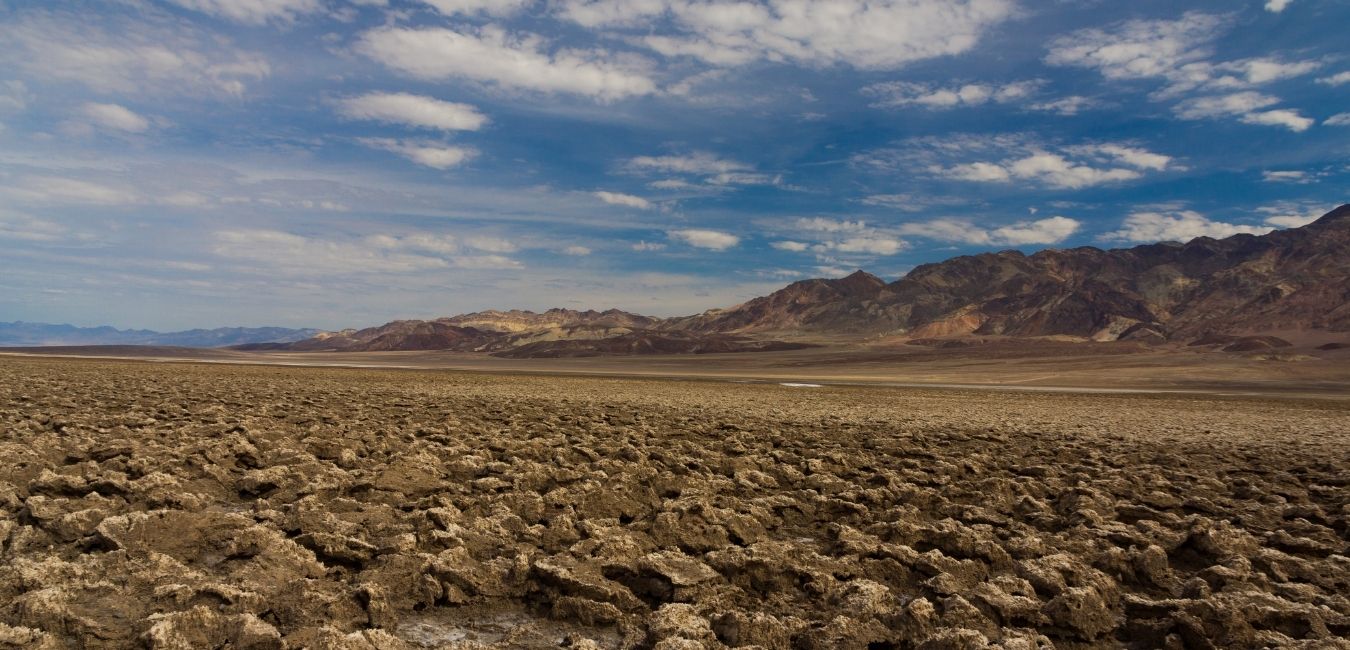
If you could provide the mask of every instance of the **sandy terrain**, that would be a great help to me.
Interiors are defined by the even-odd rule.
[[[0,647],[67,648],[481,648],[806,648],[1345,647],[1350,628],[1350,404],[1343,400],[1172,395],[1105,395],[843,386],[812,387],[703,381],[24,358],[0,356],[0,531]]]
[[[31,354],[161,360],[193,360],[217,363],[468,370],[486,372],[719,379],[746,381],[883,384],[896,386],[963,385],[1010,389],[1061,390],[1159,391],[1257,395],[1316,396],[1350,398],[1350,349],[1320,350],[1310,343],[1276,351],[1239,354],[1182,346],[1157,347],[1130,343],[1089,344],[1020,339],[970,347],[930,348],[888,343],[833,343],[806,350],[729,354],[619,356],[560,359],[503,359],[481,354],[433,351],[407,352],[245,352],[232,350],[122,346],[0,349],[0,357]]]

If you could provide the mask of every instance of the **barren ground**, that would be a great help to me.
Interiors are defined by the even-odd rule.
[[[818,388],[724,382],[0,357],[0,647],[324,648],[539,647],[775,648],[1182,647],[1345,647],[1350,628],[1350,401],[1179,395],[1102,395],[840,386]]]

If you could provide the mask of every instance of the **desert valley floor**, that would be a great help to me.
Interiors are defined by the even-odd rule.
[[[0,374],[0,648],[322,648],[806,648],[1347,647],[1350,619],[1350,400],[1323,397],[1018,392],[929,387],[805,386],[720,381],[186,363],[2,356]]]

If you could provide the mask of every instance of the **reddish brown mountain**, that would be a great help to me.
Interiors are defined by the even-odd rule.
[[[1334,210],[1308,226],[1258,236],[1242,234],[1220,240],[1202,237],[1184,244],[1164,243],[1112,250],[1085,247],[1065,250],[1044,250],[1031,255],[1010,251],[959,257],[940,263],[923,265],[888,286],[862,271],[841,280],[809,280],[735,307],[671,321],[665,326],[684,330],[726,332],[889,333],[925,337],[967,334],[1024,336],[1067,335],[1112,340],[1123,338],[1159,339],[1193,337],[1209,331],[1243,333],[1293,329],[1350,330],[1350,204]]]
[[[599,354],[641,354],[782,349],[783,344],[763,339],[767,336],[811,337],[890,334],[921,338],[979,335],[1030,336],[1065,335],[1099,340],[1192,341],[1207,334],[1244,335],[1293,330],[1350,331],[1350,205],[1345,205],[1304,227],[1257,236],[1244,234],[1222,239],[1198,238],[1186,243],[1163,243],[1113,250],[1084,247],[1024,254],[1013,250],[955,258],[918,267],[892,284],[861,270],[845,278],[804,280],[740,305],[682,318],[660,319],[619,311],[488,311],[428,321],[397,321],[375,328],[326,333],[298,343],[268,345],[275,350],[449,350],[490,352],[503,356],[575,356]]]

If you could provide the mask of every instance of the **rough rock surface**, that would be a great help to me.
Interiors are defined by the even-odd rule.
[[[0,648],[828,648],[1345,647],[1350,630],[1350,405],[1343,401],[1263,400],[1193,396],[1066,395],[845,387],[803,390],[772,385],[0,358]]]

